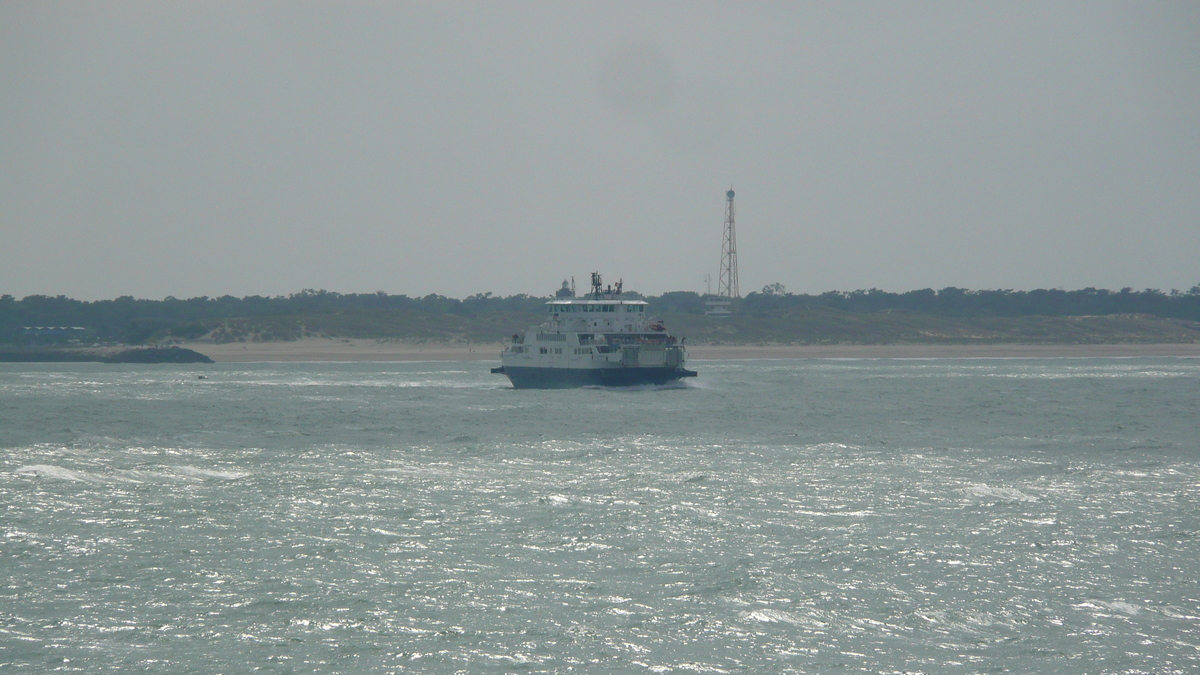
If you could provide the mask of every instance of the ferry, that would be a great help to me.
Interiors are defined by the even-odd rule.
[[[647,318],[648,303],[640,300],[622,299],[622,282],[604,288],[600,273],[591,274],[592,292],[579,299],[565,283],[555,298],[547,303],[548,321],[515,336],[500,354],[502,365],[490,372],[506,375],[515,388],[569,388],[587,386],[605,386],[662,385],[698,374],[686,369],[687,351],[683,341],[669,335],[662,321]]]

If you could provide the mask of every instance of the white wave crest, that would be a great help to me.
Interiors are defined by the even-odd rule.
[[[1085,601],[1085,602],[1072,605],[1073,608],[1081,610],[1101,611],[1108,610],[1118,612],[1130,616],[1138,615],[1142,609],[1130,603],[1122,601],[1114,601],[1110,602],[1100,601]]]
[[[28,465],[16,469],[15,473],[21,475],[81,482],[93,482],[85,474],[65,468],[52,465]]]
[[[978,497],[1008,501],[1014,501],[1033,502],[1038,501],[1038,498],[1024,493],[1014,488],[996,487],[992,487],[985,484],[979,484],[964,488],[959,491],[968,496]]]
[[[185,465],[177,468],[177,471],[185,475],[203,479],[208,478],[212,478],[226,480],[235,480],[251,475],[247,472],[231,471],[221,471],[201,468]]]
[[[744,620],[765,623],[784,623],[799,626],[806,626],[819,628],[827,626],[827,623],[808,617],[798,616],[782,610],[767,608],[740,612],[738,617]]]
[[[1136,615],[1140,613],[1140,608],[1130,603],[1122,601],[1114,601],[1110,602],[1101,602],[1101,604],[1114,611],[1131,616]]]

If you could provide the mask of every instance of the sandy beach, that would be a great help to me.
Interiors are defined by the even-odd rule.
[[[1066,357],[1147,357],[1151,356],[1200,357],[1200,344],[1117,344],[1113,345],[828,345],[806,346],[689,346],[690,359],[696,360],[812,358],[823,359],[868,358],[1031,358]],[[503,344],[427,344],[357,339],[305,339],[288,342],[187,343],[183,346],[206,355],[218,362],[288,361],[293,362],[349,361],[451,361],[474,360],[496,361]]]

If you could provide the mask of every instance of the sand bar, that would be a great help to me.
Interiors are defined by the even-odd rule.
[[[1200,357],[1200,344],[1029,345],[960,345],[909,344],[905,345],[823,345],[801,346],[697,346],[688,348],[690,357],[695,360],[764,359],[787,358],[884,358],[905,359],[928,358],[1040,358],[1073,357]]]
[[[802,346],[742,346],[702,345],[688,346],[691,360],[814,358],[1041,358],[1066,357],[1200,357],[1200,344],[1046,345],[824,345]],[[410,343],[364,339],[304,339],[290,342],[204,343],[189,343],[184,346],[206,355],[218,362],[288,361],[293,362],[349,361],[450,361],[473,360],[497,361],[502,344],[440,344]]]

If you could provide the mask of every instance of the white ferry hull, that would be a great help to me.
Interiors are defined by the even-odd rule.
[[[589,386],[604,386],[621,387],[643,385],[663,385],[688,377],[695,377],[698,373],[683,368],[653,367],[621,368],[562,368],[503,366],[495,369],[491,372],[508,376],[515,389],[532,389],[575,388]]]

